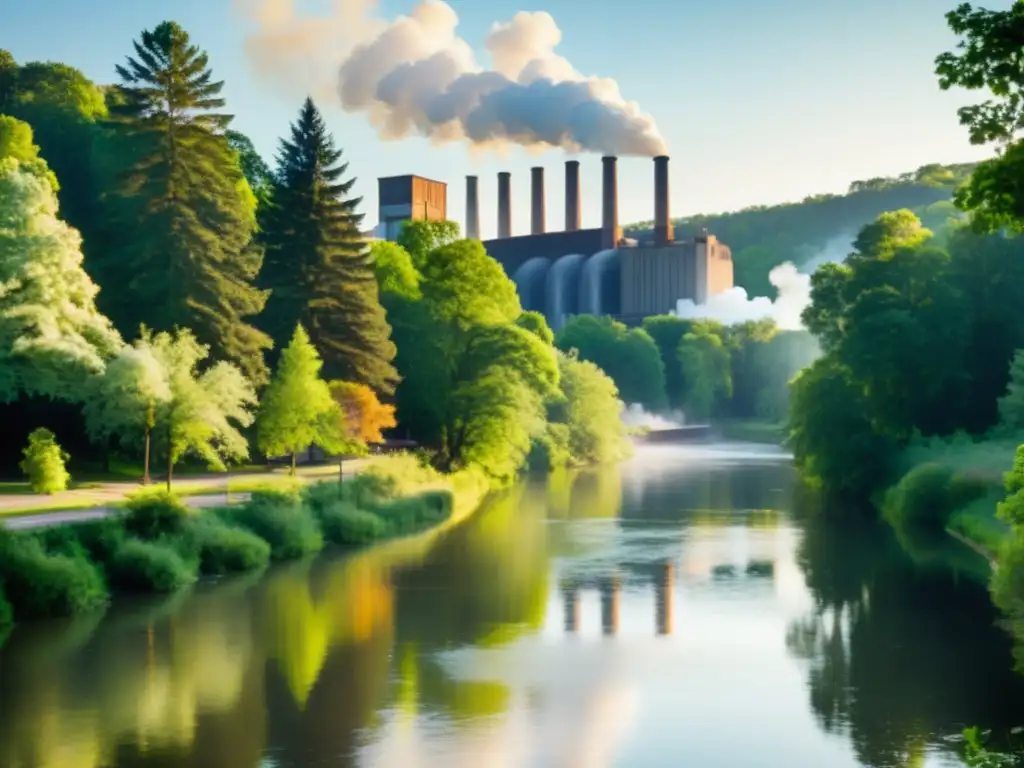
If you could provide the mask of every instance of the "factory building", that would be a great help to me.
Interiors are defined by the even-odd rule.
[[[646,316],[674,311],[680,298],[700,304],[733,286],[733,267],[729,248],[705,231],[691,239],[676,241],[671,223],[669,205],[669,157],[654,158],[654,231],[650,243],[624,239],[618,216],[617,158],[602,157],[602,219],[600,228],[582,229],[579,162],[571,159],[565,163],[565,214],[564,231],[546,231],[544,168],[532,168],[530,234],[513,235],[511,224],[511,173],[498,173],[497,238],[483,242],[487,251],[516,283],[523,309],[541,311],[555,330],[574,314],[611,315],[633,325]],[[391,186],[385,206],[385,183],[395,185],[396,179],[381,179],[381,222],[392,221],[395,235],[398,229],[402,210],[421,214],[405,218],[439,218],[429,212],[447,209],[444,201],[416,210],[415,185]],[[470,175],[466,181],[466,237],[479,237],[479,179]],[[420,179],[426,190],[446,191],[443,184]],[[389,223],[385,237],[395,239]]]
[[[378,178],[379,204],[377,236],[382,239],[395,241],[403,223],[409,220],[447,220],[447,187],[445,183],[412,175]]]

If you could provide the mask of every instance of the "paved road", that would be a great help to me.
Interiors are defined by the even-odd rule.
[[[6,519],[0,518],[0,525],[11,530],[21,530],[101,519],[117,513],[120,509],[112,507],[98,507],[87,509],[51,512],[13,516]],[[229,503],[241,503],[251,498],[249,493],[231,493],[229,498],[224,494],[215,494],[187,497],[183,500],[190,506],[198,509],[223,506]]]

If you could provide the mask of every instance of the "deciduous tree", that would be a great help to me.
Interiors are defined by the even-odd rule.
[[[343,414],[328,385],[319,375],[323,364],[304,329],[298,324],[289,344],[283,351],[270,383],[264,393],[257,420],[257,443],[261,451],[268,457],[291,455],[291,473],[295,472],[297,454],[315,444],[328,453],[338,452],[346,446],[346,435],[343,426]]]
[[[233,364],[221,360],[201,371],[209,355],[209,348],[199,343],[189,330],[179,330],[173,333],[143,333],[137,348],[148,348],[166,374],[171,397],[157,405],[155,417],[155,434],[167,460],[167,486],[169,491],[174,467],[186,454],[194,455],[206,462],[211,469],[222,471],[226,469],[225,460],[240,460],[249,456],[248,442],[240,430],[253,424],[256,395],[252,382]]]
[[[383,431],[396,426],[394,406],[380,402],[373,390],[362,384],[340,381],[333,381],[329,384],[332,395],[341,408],[344,430],[347,435],[363,444],[380,443],[384,441]]]
[[[131,345],[123,347],[115,357],[109,361],[103,373],[90,382],[84,408],[87,429],[92,440],[105,444],[116,438],[123,447],[136,447],[140,437],[143,444],[143,484],[149,484],[152,434],[156,424],[158,410],[170,402],[172,394],[167,371],[157,357],[147,336]]]
[[[580,359],[592,361],[614,380],[622,398],[627,403],[638,403],[648,410],[663,410],[667,405],[665,386],[665,369],[657,346],[649,334],[641,328],[630,329],[612,318],[582,315],[570,319],[557,336],[556,345],[563,351],[577,349]]]
[[[44,162],[37,160],[23,162],[13,157],[0,158],[0,402],[12,402],[21,395],[39,395],[71,401],[81,400],[83,380],[102,371],[106,360],[117,352],[123,343],[106,317],[97,312],[95,301],[98,290],[83,269],[80,234],[58,219],[57,199]]]

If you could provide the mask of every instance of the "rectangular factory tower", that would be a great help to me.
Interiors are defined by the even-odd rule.
[[[689,299],[698,304],[705,304],[709,297],[729,289],[733,283],[731,250],[712,235],[702,234],[690,240],[678,241],[662,247],[643,246],[621,249],[621,314],[626,317],[637,318],[667,313],[675,310],[679,299]]]
[[[447,187],[446,183],[412,175],[378,178],[379,198],[379,220],[381,228],[378,233],[381,238],[391,241],[395,241],[403,223],[409,220],[447,220]]]

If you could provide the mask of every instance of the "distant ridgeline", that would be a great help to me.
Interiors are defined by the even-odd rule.
[[[853,182],[845,195],[824,194],[806,197],[802,202],[767,206],[756,206],[730,213],[691,216],[674,220],[677,238],[693,237],[704,227],[732,249],[735,285],[744,287],[750,295],[775,296],[775,290],[768,280],[768,271],[783,261],[793,261],[798,268],[814,260],[840,260],[860,228],[884,212],[906,208],[913,210],[928,228],[938,232],[958,212],[951,200],[954,190],[969,176],[976,164],[950,165],[931,164],[893,178],[876,178]],[[625,227],[626,237],[651,237],[653,221],[645,221]]]

